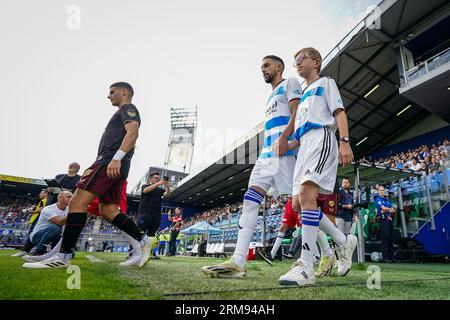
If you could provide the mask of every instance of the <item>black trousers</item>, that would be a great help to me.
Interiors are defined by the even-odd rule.
[[[383,260],[392,260],[393,258],[393,225],[392,221],[385,219],[379,220],[381,245],[380,250],[382,254]]]
[[[32,232],[39,219],[39,217],[38,215],[31,225],[30,229],[28,233],[27,238],[24,244],[21,249],[21,250],[26,252],[30,252],[34,245],[31,241],[30,239],[30,235]]]
[[[161,221],[161,214],[142,214],[139,216],[138,223],[138,227],[143,231],[150,237],[154,237],[156,232],[157,232]]]
[[[169,243],[169,253],[171,256],[175,256],[176,254],[176,240],[179,233],[179,230],[172,230],[171,233]]]

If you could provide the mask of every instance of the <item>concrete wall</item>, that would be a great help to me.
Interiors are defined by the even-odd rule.
[[[430,114],[420,121],[415,125],[411,128],[400,134],[393,140],[389,142],[386,146],[389,146],[418,136],[449,125],[449,123],[434,115]]]

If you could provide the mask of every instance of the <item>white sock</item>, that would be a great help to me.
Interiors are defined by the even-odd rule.
[[[149,242],[149,237],[145,235],[144,235],[139,243],[139,246],[143,246],[141,245],[145,244]]]
[[[60,252],[56,254],[61,260],[66,262],[72,259],[72,253],[62,253]]]
[[[317,233],[319,229],[319,210],[306,210],[302,210],[302,249],[300,259],[304,266],[308,270],[313,270],[314,254],[314,246],[316,246],[317,237]]]
[[[43,255],[40,255],[38,261],[42,261],[47,259],[53,256],[58,253],[59,253],[62,242],[62,238],[61,238],[55,247],[49,252]],[[34,259],[37,259],[37,257],[34,257]]]
[[[317,241],[319,245],[322,257],[325,256],[331,257],[332,255],[332,250],[328,242],[327,237],[325,233],[319,229],[317,236]]]
[[[239,229],[238,232],[238,236],[235,250],[233,255],[233,259],[235,263],[241,267],[244,267],[246,262],[246,258],[251,240],[257,223],[258,213],[260,205],[264,198],[261,194],[251,189],[248,189],[244,197],[242,213],[238,225]]]
[[[313,255],[319,258],[320,258],[320,255],[317,244],[316,242],[315,245],[313,247],[312,249],[311,247]]]
[[[149,241],[150,245],[154,245],[153,244],[155,237],[149,237]],[[140,255],[140,252],[139,253]]]
[[[141,246],[140,242],[135,239],[129,235],[125,233],[125,236],[130,243],[132,247],[133,251],[132,249],[133,254],[138,254],[138,256],[141,252]]]
[[[329,235],[335,243],[339,246],[340,246],[346,243],[346,238],[345,234],[338,229],[328,218],[326,215],[321,212],[320,213],[320,230]]]
[[[285,235],[285,233],[283,232],[278,232],[278,234],[276,238],[275,242],[272,249],[270,253],[272,258],[273,259],[274,259],[282,243],[283,239]]]

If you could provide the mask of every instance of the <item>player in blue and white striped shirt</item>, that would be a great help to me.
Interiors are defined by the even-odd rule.
[[[272,187],[277,194],[290,196],[292,192],[292,181],[296,150],[288,150],[288,144],[293,138],[296,111],[301,97],[301,87],[299,81],[295,78],[282,79],[282,74],[284,70],[284,63],[278,56],[267,56],[263,59],[261,69],[265,82],[271,84],[272,92],[267,101],[264,124],[265,134],[263,149],[251,173],[247,191],[244,196],[242,214],[239,221],[238,237],[235,251],[231,259],[218,265],[202,267],[203,272],[214,277],[240,278],[246,275],[245,263],[248,250],[257,222],[259,207],[269,189]]]

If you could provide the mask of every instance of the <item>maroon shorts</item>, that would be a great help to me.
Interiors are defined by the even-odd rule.
[[[97,164],[93,164],[92,166],[85,170],[76,187],[93,193],[99,196],[100,203],[113,203],[119,205],[120,203],[122,191],[126,179],[121,176],[118,178],[109,178],[107,175],[107,165]]]

